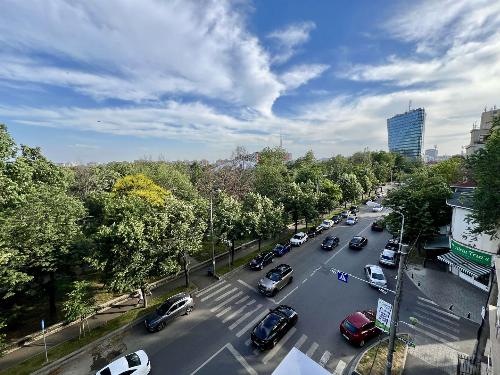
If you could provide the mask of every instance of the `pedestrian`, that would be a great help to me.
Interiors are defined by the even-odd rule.
[[[144,297],[142,289],[139,289],[138,293],[138,297],[139,297],[137,304],[135,305],[138,306],[142,303],[143,305],[144,301]]]

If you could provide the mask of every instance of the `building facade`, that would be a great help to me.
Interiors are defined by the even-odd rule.
[[[481,122],[479,128],[475,125],[471,131],[471,139],[470,144],[466,146],[466,155],[469,156],[478,150],[484,147],[486,140],[491,132],[493,118],[500,115],[500,109],[496,109],[495,107],[489,111],[484,111],[481,116]]]
[[[436,147],[434,148],[425,150],[425,161],[428,162],[436,162],[438,159],[438,151]]]
[[[388,141],[389,151],[413,158],[421,158],[422,154],[425,126],[426,113],[424,108],[417,108],[419,109],[410,110],[402,114],[395,115],[387,120]]]

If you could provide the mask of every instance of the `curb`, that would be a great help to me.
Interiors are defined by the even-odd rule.
[[[137,325],[138,324],[143,322],[144,316],[141,316],[135,320],[119,328],[96,340],[89,343],[83,347],[59,359],[52,362],[38,370],[32,373],[32,375],[47,375],[57,368],[65,364],[70,360],[75,357],[98,345],[102,342],[108,339]],[[194,293],[198,291],[197,287],[190,291]],[[65,343],[61,343],[60,345]]]

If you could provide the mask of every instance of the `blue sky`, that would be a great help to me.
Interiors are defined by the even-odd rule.
[[[311,148],[319,158],[338,154],[348,155],[367,147],[372,150],[387,149],[386,118],[406,110],[411,99],[413,107],[425,107],[427,114],[425,147],[437,145],[440,153],[457,154],[469,140],[469,130],[485,108],[500,104],[500,3],[483,0],[417,1],[287,1],[283,0],[193,1],[147,0],[123,2],[118,0],[77,2],[49,0],[24,2],[4,0],[0,17],[0,121],[6,124],[18,143],[40,146],[48,157],[58,162],[100,162],[143,158],[180,160],[228,158],[236,146],[241,145],[252,151],[278,144],[280,131],[284,138],[284,146],[297,157]]]

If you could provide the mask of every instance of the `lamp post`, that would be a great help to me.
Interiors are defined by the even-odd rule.
[[[392,312],[392,319],[391,323],[390,330],[389,342],[385,375],[391,375],[394,348],[398,321],[399,321],[399,307],[401,294],[402,278],[402,274],[404,265],[406,258],[407,252],[403,252],[402,239],[403,238],[404,222],[405,219],[403,213],[396,211],[392,211],[402,216],[402,220],[400,234],[399,245],[399,249],[398,253],[400,254],[399,264],[397,277],[397,281],[396,292]]]
[[[210,192],[210,218],[211,236],[212,256],[212,273],[214,277],[219,278],[216,274],[215,263],[215,252],[214,233],[213,212],[213,189],[211,189]]]

